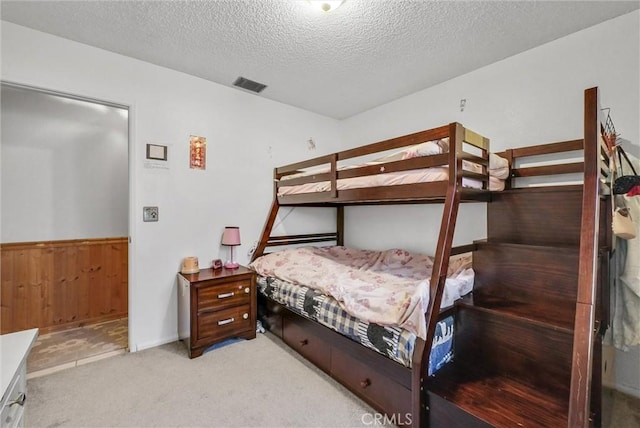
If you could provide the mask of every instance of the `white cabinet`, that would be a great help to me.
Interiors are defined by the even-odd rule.
[[[2,394],[2,398],[0,416],[0,427],[5,428],[24,427],[24,422],[23,415],[26,402],[26,363],[28,354],[38,335],[38,328],[4,335],[0,335],[0,378]]]

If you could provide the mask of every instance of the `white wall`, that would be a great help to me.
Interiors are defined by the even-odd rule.
[[[541,143],[581,138],[583,121],[583,90],[597,85],[600,89],[602,107],[609,107],[617,130],[622,136],[626,148],[637,155],[640,151],[640,81],[640,12],[636,11],[515,56],[363,113],[343,121],[343,137],[345,144],[351,147],[456,121],[490,138],[493,151]],[[433,207],[349,208],[346,213],[346,238],[350,244],[363,247],[384,247],[401,245],[410,248],[429,250],[435,246],[432,228],[437,229],[438,225],[428,221],[439,208]],[[640,397],[640,351],[636,348],[627,353],[616,352],[616,387]],[[486,219],[482,208],[463,206],[454,240],[461,242],[486,235]],[[466,108],[462,113],[459,107],[461,99],[466,99]],[[370,230],[377,230],[373,239]],[[396,221],[402,219],[401,227]]]
[[[3,225],[1,233],[3,243],[10,242],[22,242],[57,239],[39,231],[54,231],[52,209],[54,205],[54,197],[51,180],[33,183],[31,176],[32,171],[37,171],[40,177],[53,177],[53,152],[33,147],[22,147],[15,145],[8,145],[3,134],[2,152],[1,177],[2,207],[1,216]],[[14,183],[31,183],[29,191],[15,191]],[[46,207],[47,215],[40,215],[42,207]],[[20,159],[25,159],[30,168],[25,168],[25,162]]]
[[[176,274],[184,256],[198,256],[202,266],[207,266],[213,258],[228,258],[227,249],[220,246],[221,234],[225,225],[240,226],[243,244],[237,253],[240,262],[247,262],[247,251],[259,236],[272,199],[272,167],[339,150],[339,125],[337,121],[191,76],[8,23],[2,21],[2,80],[100,99],[130,106],[132,156],[131,181],[132,221],[129,232],[132,237],[130,284],[131,349],[135,350],[174,340],[177,336],[177,311]],[[146,143],[169,144],[169,170],[150,170],[143,167]],[[207,170],[190,170],[188,158],[189,138],[191,134],[207,137]],[[298,210],[289,218],[295,228],[296,216],[320,226],[332,224],[332,215]],[[159,223],[142,223],[142,206],[159,205]],[[307,150],[307,139],[314,137],[317,148],[313,154]]]
[[[2,243],[128,236],[128,129],[126,111],[112,107],[66,99],[25,89],[3,87],[1,116],[2,154],[1,171],[2,181],[2,206],[1,217],[3,225],[1,236]]]
[[[130,232],[134,238],[132,261],[136,270],[132,277],[132,349],[150,346],[176,338],[176,311],[175,278],[182,256],[197,255],[204,266],[212,257],[227,257],[218,244],[224,225],[240,225],[243,243],[238,254],[241,262],[246,262],[246,253],[262,227],[271,198],[271,167],[455,121],[491,138],[493,150],[581,137],[583,89],[596,85],[601,88],[603,106],[610,106],[617,128],[638,153],[639,82],[638,31],[640,13],[634,12],[345,120],[342,123],[186,75],[6,23],[2,27],[2,78],[8,80],[132,105],[134,155],[132,172],[134,221]],[[346,213],[346,241],[352,245],[375,248],[402,246],[410,249],[430,251],[438,225],[438,206],[349,208]],[[484,206],[464,205],[454,242],[461,243],[486,236]],[[640,392],[640,366],[640,352],[618,355],[617,386],[640,396]],[[170,171],[146,171],[142,166],[145,143],[170,144]],[[190,133],[208,137],[207,171],[188,170],[187,143]],[[286,220],[314,221],[320,227],[331,224],[332,215],[298,210]],[[160,205],[160,223],[141,223],[141,206]],[[312,136],[318,145],[317,153],[308,153],[305,141]],[[461,97],[468,101],[464,113],[458,109]]]

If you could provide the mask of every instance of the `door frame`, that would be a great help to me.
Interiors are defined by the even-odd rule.
[[[128,321],[128,352],[136,352],[138,347],[135,341],[134,305],[135,299],[135,267],[134,258],[136,245],[135,232],[135,179],[135,162],[136,158],[135,151],[135,119],[136,109],[134,100],[113,101],[104,96],[80,95],[65,91],[46,88],[26,83],[0,79],[0,84],[16,88],[34,91],[46,94],[123,109],[128,111],[127,125],[128,129],[128,226],[128,276],[127,281],[128,307],[127,311]]]

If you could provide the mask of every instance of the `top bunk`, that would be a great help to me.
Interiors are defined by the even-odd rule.
[[[418,203],[442,202],[447,194],[459,193],[461,201],[489,201],[491,187],[502,188],[504,184],[490,177],[489,170],[494,166],[505,171],[504,179],[508,177],[508,165],[505,159],[489,157],[489,140],[457,123],[447,125],[394,138],[280,167],[274,169],[274,191],[277,202],[280,206],[292,205],[325,206],[369,204]]]

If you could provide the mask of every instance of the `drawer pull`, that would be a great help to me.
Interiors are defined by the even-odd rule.
[[[218,294],[218,299],[222,299],[232,297],[234,296],[234,292],[230,292],[228,293]]]
[[[24,393],[20,393],[20,394],[15,400],[11,401],[6,404],[7,407],[12,406],[16,404],[20,406],[24,406],[26,399],[26,394]]]
[[[225,325],[231,323],[232,323],[236,320],[232,317],[227,319],[218,321],[217,324],[220,326]]]
[[[245,319],[245,320],[249,318],[249,317],[248,313],[244,313],[243,315],[243,319]]]
[[[304,339],[299,342],[300,344],[300,346],[304,346],[308,345],[309,341],[308,343],[308,339]]]
[[[250,288],[248,287],[246,287],[244,291],[245,291],[246,294],[249,294],[250,292]]]
[[[365,389],[372,384],[371,383],[370,379],[366,378],[360,382],[360,386],[364,389]]]

